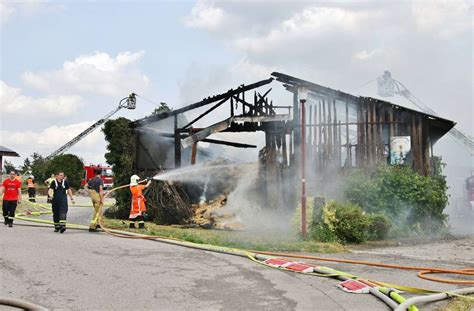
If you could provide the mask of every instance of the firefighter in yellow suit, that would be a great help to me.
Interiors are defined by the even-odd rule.
[[[103,171],[100,169],[95,169],[94,172],[95,176],[88,181],[85,187],[88,191],[93,205],[94,210],[92,216],[89,228],[89,232],[93,232],[97,231],[97,228],[99,224],[99,217],[100,205],[102,205],[104,201],[104,193],[103,189],[104,185],[101,175]]]
[[[146,200],[142,192],[146,188],[150,186],[152,180],[150,180],[144,185],[139,184],[140,177],[137,175],[132,175],[130,181],[130,189],[132,196],[131,208],[129,217],[130,223],[130,228],[136,228],[135,224],[138,220],[138,229],[144,229],[144,219],[143,215],[146,211]]]

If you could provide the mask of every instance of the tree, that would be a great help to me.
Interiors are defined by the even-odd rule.
[[[61,171],[66,175],[71,187],[76,188],[80,188],[83,174],[83,168],[84,164],[82,160],[78,156],[71,154],[63,154],[55,157],[48,162],[46,170],[47,175]]]
[[[105,155],[107,163],[112,164],[114,175],[114,184],[119,185],[124,185],[129,183],[129,177],[133,174],[134,158],[134,147],[131,130],[129,127],[130,120],[122,117],[114,120],[108,120],[104,125],[102,131],[104,132],[108,151]],[[131,200],[130,191],[119,191],[115,193],[117,211],[114,217],[127,218]]]
[[[7,160],[6,159],[3,165],[4,169],[4,172],[8,174],[10,171],[14,171],[17,172],[17,168],[14,165],[14,164]]]
[[[160,106],[157,108],[155,108],[151,115],[155,115],[159,114],[163,112],[169,112],[173,110],[164,102],[160,102]]]
[[[50,172],[48,175],[48,161],[45,159],[39,154],[35,152],[31,156],[32,160],[30,166],[31,172],[35,177],[36,180],[40,182],[50,177]]]
[[[21,167],[20,165],[20,170],[22,174],[26,174],[30,172],[31,172],[31,162],[29,158],[27,157],[24,161],[23,165]]]

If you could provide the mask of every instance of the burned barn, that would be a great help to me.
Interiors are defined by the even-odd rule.
[[[354,168],[372,170],[381,162],[396,165],[408,165],[424,176],[432,171],[433,144],[454,127],[454,122],[374,98],[353,95],[275,71],[270,78],[248,85],[243,85],[184,107],[138,120],[132,123],[137,148],[135,160],[137,170],[144,171],[166,170],[194,164],[209,157],[209,149],[199,148],[199,142],[206,142],[212,145],[240,148],[257,148],[258,144],[249,144],[241,142],[238,135],[231,141],[209,138],[216,133],[262,132],[263,143],[260,147],[258,158],[262,185],[268,206],[294,206],[296,189],[300,178],[301,153],[305,154],[305,171],[308,177],[316,181],[328,173],[347,172]],[[222,107],[226,107],[227,115],[206,126],[195,127],[197,122]],[[275,102],[270,98],[272,86],[283,86],[289,93],[287,102]],[[199,109],[206,109],[190,120],[185,119],[184,114]],[[307,93],[306,101],[300,101],[299,94],[303,88]]]

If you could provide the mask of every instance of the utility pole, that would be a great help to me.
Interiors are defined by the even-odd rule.
[[[306,238],[307,234],[306,221],[306,191],[305,166],[305,162],[306,158],[305,153],[306,131],[305,126],[305,103],[307,100],[308,94],[308,90],[303,87],[298,88],[298,93],[301,109],[301,169],[302,167],[301,176],[301,191],[302,189],[301,196],[301,233],[303,238]]]

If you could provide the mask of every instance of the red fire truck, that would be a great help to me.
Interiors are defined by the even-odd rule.
[[[104,189],[108,189],[113,187],[113,174],[112,169],[110,166],[100,165],[102,164],[94,165],[91,164],[83,167],[84,171],[84,176],[80,184],[84,187],[89,180],[90,179],[95,176],[94,171],[99,168],[102,172],[101,176],[104,184]]]

